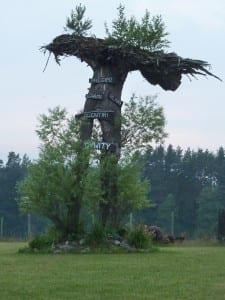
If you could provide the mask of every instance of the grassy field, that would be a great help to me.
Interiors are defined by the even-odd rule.
[[[53,255],[45,254],[20,254],[16,251],[25,244],[19,243],[2,243],[0,245],[0,299],[6,300],[47,299],[61,300],[68,299],[130,299],[151,299],[158,300],[210,299],[220,300],[225,299],[225,247],[166,247],[155,253],[125,254],[57,254]]]

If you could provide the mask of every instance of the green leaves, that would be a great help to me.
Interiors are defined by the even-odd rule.
[[[134,47],[138,49],[147,50],[152,52],[157,51],[161,51],[168,47],[169,41],[165,38],[168,34],[165,30],[165,26],[160,15],[154,16],[152,18],[148,10],[144,11],[146,12],[139,23],[133,15],[128,20],[125,15],[125,7],[120,4],[118,8],[117,7],[118,13],[117,19],[112,22],[112,30],[110,33],[110,30],[105,22],[106,37],[106,41],[111,44],[113,44],[124,47]],[[92,27],[92,22],[89,18],[84,18],[86,7],[81,4],[78,4],[75,9],[71,11],[70,17],[67,17],[65,29],[67,31],[71,31],[72,35],[81,36],[87,36],[88,32]]]
[[[78,36],[86,36],[89,29],[91,29],[92,25],[92,21],[89,19],[84,19],[84,15],[86,10],[86,7],[81,4],[77,5],[74,12],[74,10],[71,11],[70,17],[67,18],[65,30],[73,31],[72,32],[72,34]]]
[[[110,208],[108,217],[112,219],[112,224],[119,223],[129,212],[137,210],[149,204],[146,197],[149,187],[148,182],[140,180],[140,169],[132,160],[133,156],[124,154],[122,159],[118,163],[118,157],[109,153],[96,153],[96,150],[86,147],[80,139],[80,122],[73,117],[69,117],[65,109],[58,107],[49,109],[48,113],[40,116],[37,131],[41,144],[39,158],[30,165],[28,175],[18,188],[21,196],[19,201],[23,211],[36,213],[48,217],[58,229],[63,227],[65,233],[72,232],[78,226],[80,210],[84,208],[93,213],[101,214],[100,210],[103,205]],[[147,148],[153,140],[161,139],[164,135],[163,127],[164,119],[161,108],[156,105],[151,97],[141,98],[137,102],[134,95],[130,102],[125,107],[123,126],[124,146],[131,152]]]
[[[165,26],[162,20],[161,16],[155,16],[151,18],[149,11],[147,9],[140,23],[136,20],[133,15],[130,19],[126,19],[125,14],[125,8],[121,3],[118,9],[118,18],[112,22],[112,32],[110,33],[106,23],[105,26],[107,36],[106,40],[110,43],[118,45],[123,47],[127,47],[131,46],[136,48],[143,49],[153,52],[154,51],[160,51],[169,46],[169,41],[165,37],[169,34],[165,30]]]
[[[83,197],[88,171],[91,161],[90,157],[91,153],[90,149],[85,148],[80,139],[79,132],[80,124],[76,121],[74,117],[68,117],[66,110],[57,107],[49,110],[47,115],[44,114],[40,116],[38,129],[37,131],[42,143],[38,159],[31,164],[28,170],[28,176],[19,184],[18,189],[21,196],[19,200],[20,207],[25,211],[39,214],[49,218],[57,228],[62,227],[66,233],[77,230],[81,205],[83,201]]]
[[[146,180],[141,181],[141,168],[130,161],[131,162],[125,162],[125,164],[121,163],[118,167],[118,191],[119,189],[118,198],[118,213],[122,216],[124,216],[131,212],[141,209],[150,205],[147,195],[149,190],[149,182]]]
[[[157,143],[163,140],[167,135],[164,131],[165,123],[165,118],[163,113],[163,109],[155,102],[155,96],[138,97],[134,94],[128,103],[125,103],[122,120],[122,129],[121,133],[122,139],[122,145],[128,152],[141,151],[146,151],[152,148],[152,143]]]

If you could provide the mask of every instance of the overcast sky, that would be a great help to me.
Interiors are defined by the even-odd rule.
[[[77,4],[81,3],[87,6],[86,16],[93,20],[93,27],[91,31],[98,37],[104,37],[105,32],[104,25],[105,20],[109,26],[117,13],[116,9],[120,3],[125,4],[127,16],[135,15],[138,20],[142,17],[147,8],[152,15],[161,14],[169,34],[168,38],[171,42],[169,52],[174,52],[185,58],[200,59],[208,61],[211,65],[211,71],[221,78],[223,83],[213,78],[198,77],[198,80],[183,77],[181,86],[174,92],[166,92],[159,87],[150,85],[137,71],[129,74],[123,90],[122,98],[127,102],[134,91],[138,95],[158,95],[157,101],[163,107],[167,122],[166,130],[169,134],[165,144],[179,145],[183,148],[216,150],[221,146],[225,147],[225,61],[224,57],[225,41],[225,0],[126,0],[122,1],[90,0],[81,1],[65,0],[8,0],[1,2],[0,17],[1,57],[0,80],[0,158],[5,161],[9,151],[14,151],[22,156],[25,152],[32,159],[37,157],[39,143],[35,131],[39,114],[46,113],[48,108],[52,108],[58,105],[64,107],[72,114],[82,109],[89,84],[88,80],[92,75],[91,69],[75,58],[63,58],[60,68],[52,57],[45,72],[42,72],[48,57],[38,50],[40,46],[50,43],[54,37],[63,33],[66,18]]]

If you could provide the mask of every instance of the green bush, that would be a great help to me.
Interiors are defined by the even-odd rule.
[[[34,239],[29,242],[29,247],[31,250],[38,249],[36,250],[41,250],[46,249],[51,247],[53,243],[55,243],[59,242],[61,235],[61,233],[57,231],[54,227],[50,227],[46,233],[35,237]]]
[[[122,227],[117,230],[117,233],[121,238],[125,238],[127,236],[128,230],[126,228]]]
[[[88,235],[88,242],[90,245],[99,246],[107,243],[107,230],[102,226],[98,224],[95,224],[92,229]]]
[[[46,238],[49,242],[49,243],[53,244],[51,243],[58,243],[61,239],[62,241],[62,235],[63,235],[61,231],[57,230],[54,226],[50,226],[52,227],[49,227],[45,234]]]
[[[130,231],[128,235],[127,240],[130,246],[134,247],[137,249],[146,249],[151,247],[151,238],[145,233],[143,228],[140,226],[139,226],[134,229],[135,230]]]
[[[52,242],[46,235],[40,235],[36,237],[31,241],[30,240],[29,245],[30,249],[34,250],[35,249],[40,250],[48,248],[51,246]]]

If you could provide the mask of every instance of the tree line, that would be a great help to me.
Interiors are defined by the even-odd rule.
[[[150,207],[146,208],[135,214],[136,222],[158,225],[168,232],[174,231],[174,234],[179,235],[183,233],[190,237],[213,237],[217,235],[217,226],[219,209],[225,209],[225,150],[221,146],[215,153],[203,149],[194,150],[188,149],[183,151],[180,147],[174,148],[171,144],[167,148],[161,145],[149,151],[139,158],[139,162],[142,166],[142,173],[143,179],[147,179],[149,183],[149,193],[148,198],[152,200]],[[19,209],[17,201],[18,196],[18,192],[16,188],[18,182],[22,180],[27,174],[27,168],[30,163],[29,159],[25,154],[22,158],[14,152],[9,152],[6,164],[0,159],[0,217],[4,223],[4,236],[19,237],[24,237],[27,233],[27,214],[23,214]],[[48,223],[39,217],[32,216],[32,229],[33,233],[39,232],[45,228]]]
[[[217,226],[219,209],[225,209],[225,150],[221,146],[215,153],[210,151],[201,149],[195,150],[188,149],[184,151],[180,147],[174,148],[171,144],[166,148],[161,145],[147,153],[142,157],[143,169],[143,176],[151,182],[149,195],[154,205],[150,208],[144,209],[142,213],[138,215],[139,219],[145,222],[158,225],[168,232],[175,232],[175,234],[185,234],[190,237],[212,237],[217,235]]]
[[[28,228],[28,218],[27,214],[23,214],[20,210],[17,201],[18,196],[17,187],[17,183],[24,179],[27,174],[27,169],[30,161],[27,155],[21,156],[12,151],[7,154],[8,156],[6,162],[0,159],[0,210],[1,238],[8,237],[12,237],[23,238],[27,236]],[[40,217],[32,216],[32,231],[35,233],[41,232],[47,223],[47,222]]]

